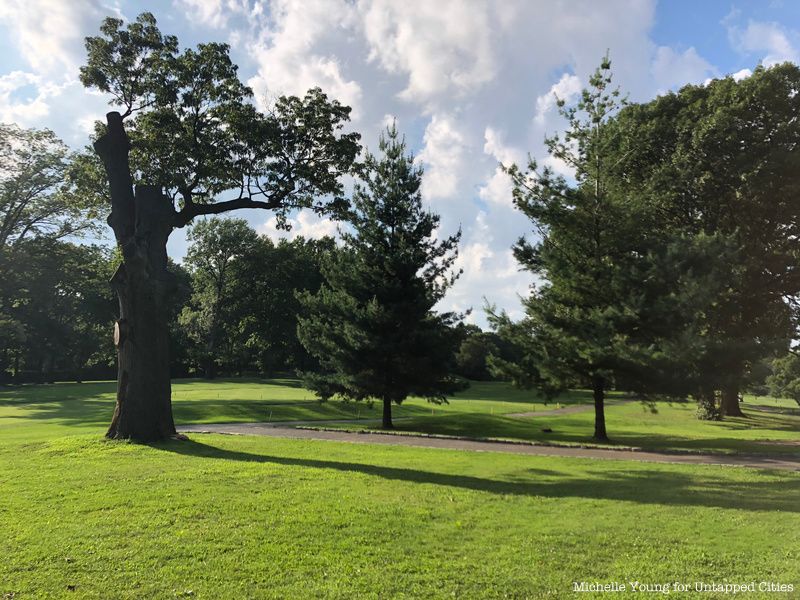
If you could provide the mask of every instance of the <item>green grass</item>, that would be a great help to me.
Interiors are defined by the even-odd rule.
[[[101,441],[93,433],[25,444],[0,445],[0,526],[4,539],[4,560],[0,562],[0,593],[20,598],[61,597],[72,585],[79,597],[116,598],[217,598],[406,597],[411,598],[568,597],[572,580],[629,581],[779,581],[797,586],[800,552],[800,474],[736,469],[551,458],[234,436],[197,436],[191,441],[146,446]]]
[[[4,545],[0,565],[0,598],[393,598],[570,598],[572,581],[715,582],[777,581],[800,588],[800,473],[733,468],[559,458],[239,436],[193,435],[191,441],[146,445],[101,440],[113,402],[113,386],[104,382],[27,387],[0,390],[0,531]],[[356,407],[334,403],[318,406],[293,382],[176,382],[177,421],[259,420],[269,407],[283,418],[336,418]],[[496,423],[515,423],[523,437],[540,422],[501,415],[546,408],[525,394],[497,384],[481,384],[431,417],[430,406],[416,400],[403,407],[420,422],[474,423],[476,433],[484,433]],[[746,440],[746,430],[687,420],[692,407],[659,405],[656,416],[633,404],[609,407],[609,425],[616,438],[629,426],[632,437],[639,422],[664,435],[682,432],[683,439]],[[793,406],[761,399],[785,413],[765,416],[763,436],[797,435]],[[589,413],[578,413],[548,421],[584,439],[591,433]],[[588,396],[577,392],[568,402],[584,403]]]
[[[287,379],[265,380],[223,380],[214,381],[196,380],[177,380],[173,382],[173,409],[176,423],[207,423],[352,419],[381,419],[381,407],[375,404],[334,401],[320,403],[311,392],[302,388],[296,380]],[[77,427],[100,427],[108,423],[114,406],[116,386],[115,382],[86,382],[81,384],[63,383],[0,388],[0,435],[7,433],[13,435],[14,424],[18,419],[47,422],[47,435],[53,435],[52,426],[60,426],[65,433]],[[531,392],[516,390],[507,385],[477,382],[469,389],[452,400],[450,404],[434,405],[422,399],[410,399],[393,411],[397,418],[424,415],[442,415],[468,413],[503,414],[555,408],[555,403],[547,406]],[[561,401],[563,405],[590,401],[588,393],[576,392]],[[36,435],[30,429],[26,435]]]
[[[396,428],[401,431],[483,438],[500,438],[564,444],[592,444],[593,416],[589,391],[574,391],[546,405],[533,392],[515,389],[504,383],[473,382],[468,390],[451,398],[449,404],[435,405],[418,398],[412,398],[393,408]],[[658,402],[648,406],[635,401],[616,405],[625,396],[613,392],[606,410],[608,430],[614,444],[660,450],[757,453],[762,454],[800,454],[800,409],[794,401],[748,397],[744,405],[747,418],[730,418],[718,423],[696,420],[694,403]],[[294,379],[270,380],[178,380],[173,383],[173,402],[176,424],[269,421],[275,422],[345,420],[353,422],[324,425],[328,427],[371,429],[380,418],[381,406],[332,400],[321,404]],[[19,422],[46,423],[42,436],[75,432],[75,428],[101,428],[108,423],[114,404],[115,384],[111,382],[89,382],[0,388],[0,435],[14,437]],[[524,418],[512,417],[508,414],[546,411],[576,405],[586,405],[583,412],[556,415],[546,414]],[[25,429],[27,440],[38,435],[36,426]]]
[[[656,450],[728,453],[775,454],[800,455],[800,410],[791,408],[787,403],[761,398],[744,404],[745,418],[727,418],[720,422],[699,421],[696,417],[694,404],[658,402],[654,406],[634,402],[606,407],[606,418],[611,444],[594,444],[592,439],[594,416],[593,410],[572,414],[535,416],[526,418],[511,418],[506,416],[469,413],[443,416],[419,416],[409,420],[398,421],[394,424],[398,431],[482,438],[498,438],[573,445],[591,445],[635,447]],[[370,425],[332,424],[331,428],[372,429]],[[764,406],[781,411],[774,413],[757,410]]]

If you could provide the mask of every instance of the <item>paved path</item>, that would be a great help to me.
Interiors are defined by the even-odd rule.
[[[229,424],[204,424],[177,427],[180,433],[216,433],[269,436],[273,437],[406,446],[490,452],[503,452],[528,455],[584,458],[608,460],[632,460],[646,462],[733,466],[800,471],[800,458],[759,456],[663,453],[633,450],[624,450],[536,445],[526,443],[494,442],[397,434],[363,433],[301,429],[263,423],[233,423]]]
[[[519,413],[510,413],[501,416],[517,418],[522,418],[571,414],[594,410],[594,403],[584,404],[570,405],[562,408],[523,412]],[[618,400],[616,401],[605,401],[605,407],[626,404],[632,402],[636,400]]]

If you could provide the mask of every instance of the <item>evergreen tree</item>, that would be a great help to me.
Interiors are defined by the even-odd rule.
[[[356,185],[348,218],[352,231],[342,233],[344,247],[323,261],[324,283],[317,294],[306,293],[299,295],[306,314],[299,319],[298,336],[308,351],[320,361],[322,372],[306,375],[307,385],[325,400],[335,395],[354,400],[377,399],[383,403],[383,428],[392,428],[391,405],[413,395],[424,397],[433,402],[446,402],[446,396],[464,387],[451,373],[456,340],[452,327],[459,317],[453,313],[436,313],[433,308],[460,274],[452,272],[461,233],[440,240],[435,237],[440,217],[423,209],[420,191],[422,172],[405,152],[405,144],[393,125],[380,140],[381,159],[368,154],[365,161],[364,185]]]
[[[684,239],[671,236],[659,223],[659,214],[651,204],[628,192],[625,181],[615,172],[617,132],[608,125],[625,102],[611,86],[611,64],[606,56],[577,105],[568,107],[559,100],[560,113],[569,121],[564,134],[545,140],[552,157],[564,162],[575,171],[570,181],[531,161],[526,171],[513,165],[507,169],[512,178],[515,206],[533,222],[536,236],[531,240],[521,239],[514,248],[517,262],[543,280],[525,302],[526,317],[515,324],[506,315],[490,312],[490,323],[517,349],[514,361],[493,356],[490,361],[493,371],[524,387],[536,387],[547,397],[553,397],[570,387],[590,385],[595,405],[594,439],[607,440],[604,405],[606,392],[620,382],[638,392],[686,393],[675,375],[676,358],[695,353],[692,315],[708,304],[708,292],[713,286],[703,265],[722,249],[716,239]]]
[[[546,280],[526,302],[526,320],[515,328],[504,315],[489,317],[501,332],[514,333],[515,342],[530,349],[526,372],[522,374],[515,368],[508,373],[514,381],[535,385],[549,397],[578,382],[588,382],[593,389],[595,405],[595,439],[607,440],[604,412],[604,398],[614,373],[623,340],[619,334],[624,322],[631,317],[614,300],[617,261],[625,254],[626,225],[630,224],[629,214],[618,205],[607,181],[604,142],[606,122],[620,106],[619,92],[611,89],[610,61],[606,58],[590,80],[590,85],[576,106],[568,107],[559,99],[559,111],[569,123],[563,137],[555,136],[546,140],[551,156],[564,162],[575,171],[575,184],[546,167],[541,171],[532,159],[526,171],[512,165],[508,171],[512,178],[515,206],[532,221],[539,237],[534,243],[522,238],[515,247],[515,255],[521,266]]]

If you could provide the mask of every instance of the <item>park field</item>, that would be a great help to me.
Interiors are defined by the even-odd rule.
[[[795,593],[736,595],[740,597],[797,597],[800,582],[800,472],[548,457],[261,437],[196,434],[189,441],[142,445],[101,439],[114,402],[111,382],[0,388],[0,531],[3,537],[0,598],[508,598],[572,598],[572,582],[775,582],[793,585]],[[434,406],[412,399],[396,412],[398,428],[475,436],[538,439],[545,422],[564,443],[582,442],[591,435],[591,412],[518,418],[509,415],[557,408],[502,384],[477,384],[447,405]],[[693,405],[657,405],[655,413],[637,402],[615,404],[608,409],[610,436],[626,445],[655,436],[663,447],[736,451],[762,441],[779,441],[785,451],[800,437],[797,412],[787,402],[749,399],[745,408],[757,429],[747,429],[743,423],[701,423],[693,420]],[[179,381],[174,384],[177,423],[264,421],[334,420],[378,417],[379,407],[334,402],[319,404],[294,381]],[[562,406],[576,406],[590,399],[580,391],[562,400]],[[502,425],[507,421],[522,423],[516,431]]]

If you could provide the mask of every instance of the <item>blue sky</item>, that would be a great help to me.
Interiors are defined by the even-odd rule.
[[[746,77],[756,65],[798,60],[800,45],[800,3],[793,0],[752,1],[680,0],[274,0],[0,0],[0,121],[31,127],[49,127],[75,148],[86,145],[93,121],[109,110],[104,97],[81,88],[76,72],[83,60],[83,38],[96,32],[103,16],[113,15],[128,19],[147,9],[155,14],[163,32],[176,34],[184,47],[204,41],[228,41],[241,73],[261,103],[284,93],[299,94],[316,85],[354,108],[352,128],[361,132],[366,146],[373,147],[386,119],[395,118],[425,171],[423,190],[425,201],[442,216],[442,234],[463,228],[459,264],[465,272],[441,308],[474,309],[471,319],[483,325],[483,298],[519,316],[519,295],[527,295],[531,277],[518,271],[509,247],[531,228],[511,205],[507,180],[497,167],[499,162],[523,161],[527,152],[547,163],[541,138],[562,127],[554,108],[554,94],[569,98],[575,96],[606,50],[610,50],[617,83],[636,101],[644,101],[684,85],[722,76]],[[316,236],[335,232],[335,223],[302,213],[294,216],[292,235]],[[253,211],[238,213],[264,234],[281,236],[270,213]],[[186,250],[185,231],[177,230],[170,241],[170,253],[179,260]]]

